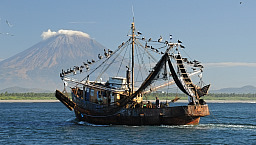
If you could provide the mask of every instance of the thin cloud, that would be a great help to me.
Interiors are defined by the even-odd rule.
[[[220,62],[218,63],[204,63],[205,66],[210,67],[256,67],[256,63],[241,62]]]
[[[93,21],[85,22],[79,22],[73,21],[75,22],[69,22],[67,23],[76,24],[95,24],[97,23]]]

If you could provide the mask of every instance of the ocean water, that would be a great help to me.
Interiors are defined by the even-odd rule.
[[[178,126],[114,126],[116,125],[105,126],[95,125],[84,122],[75,121],[74,113],[70,111],[61,103],[0,103],[0,144],[256,144],[256,103],[209,103],[209,107],[211,115],[200,119],[200,125],[192,126],[188,125]]]

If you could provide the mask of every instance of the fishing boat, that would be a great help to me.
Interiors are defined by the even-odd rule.
[[[87,62],[83,62],[81,66],[76,66],[60,73],[60,77],[64,83],[64,91],[56,90],[56,98],[66,106],[69,110],[74,111],[76,118],[81,121],[85,121],[89,123],[101,125],[168,125],[194,125],[199,124],[200,117],[210,115],[207,103],[201,97],[207,94],[210,86],[205,84],[202,80],[203,66],[199,61],[189,58],[183,57],[183,52],[185,47],[180,40],[173,42],[172,35],[168,35],[168,40],[163,41],[163,37],[161,36],[154,40],[153,38],[145,38],[141,32],[136,29],[134,21],[131,24],[131,28],[128,34],[128,40],[119,45],[116,50],[104,49],[103,54],[98,54],[98,58]],[[168,90],[169,86],[175,85],[188,99],[188,105],[171,105],[179,99],[178,97],[168,100],[163,103],[157,97],[155,101],[148,101],[146,97],[158,90],[164,89]],[[68,97],[66,89],[68,86],[71,90],[71,98]],[[194,84],[194,80],[198,80],[198,84]],[[80,77],[74,78],[79,75]]]

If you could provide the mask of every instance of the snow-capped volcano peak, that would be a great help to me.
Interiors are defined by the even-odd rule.
[[[42,32],[42,36],[45,40],[41,41],[29,48],[11,57],[0,62],[0,88],[3,88],[15,86],[21,86],[41,88],[45,89],[50,90],[59,86],[62,87],[62,85],[60,82],[59,74],[62,69],[67,69],[72,68],[76,65],[79,66],[88,60],[97,59],[98,54],[103,54],[106,48],[99,43],[94,39],[89,38],[88,34],[82,32],[70,30],[59,30],[58,32],[54,32],[50,30],[46,32]]]
[[[41,36],[44,40],[57,35],[61,35],[63,34],[73,36],[71,35],[76,35],[85,37],[90,38],[89,34],[79,31],[69,30],[64,30],[62,29],[56,32],[55,31],[51,31],[49,28],[48,31],[42,33]]]

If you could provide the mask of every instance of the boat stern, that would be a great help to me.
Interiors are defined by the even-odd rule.
[[[208,105],[188,105],[187,111],[187,115],[189,116],[193,116],[202,117],[210,115],[210,114],[209,110]]]

